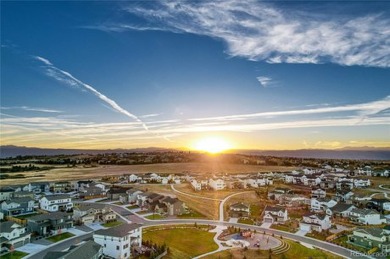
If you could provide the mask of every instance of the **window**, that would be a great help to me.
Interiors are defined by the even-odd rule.
[[[124,255],[125,259],[127,257],[127,253],[125,253]]]
[[[106,244],[104,244],[104,247],[106,247]]]
[[[116,250],[119,250],[121,248],[118,246],[116,246]]]

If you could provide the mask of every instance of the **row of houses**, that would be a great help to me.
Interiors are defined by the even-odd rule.
[[[257,188],[262,186],[266,186],[273,185],[273,179],[271,178],[253,176],[255,177],[245,177],[241,178],[233,177],[225,178],[227,177],[221,178],[220,177],[204,178],[200,177],[196,178],[190,178],[189,181],[193,189],[197,191],[208,189],[214,190],[219,191],[217,190],[222,190],[228,188],[230,189],[235,188]]]

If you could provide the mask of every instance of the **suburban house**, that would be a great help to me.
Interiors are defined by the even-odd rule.
[[[50,212],[63,211],[70,211],[73,207],[73,205],[72,200],[70,196],[65,194],[61,194],[57,195],[50,195],[42,197],[39,201],[40,207],[42,209]]]
[[[281,223],[285,223],[288,219],[288,213],[286,209],[281,207],[269,206],[267,205],[264,210],[263,213],[263,223],[273,223],[271,224],[277,223],[275,224]]]
[[[229,216],[234,218],[249,217],[250,213],[250,207],[247,205],[243,203],[236,203],[229,206]]]
[[[342,190],[337,190],[334,198],[336,198],[334,199],[338,201],[342,201],[344,202],[350,199],[351,199],[354,194],[353,192],[348,189],[344,189]]]
[[[390,200],[388,199],[384,199],[372,198],[370,201],[374,206],[376,210],[381,211],[390,211]]]
[[[279,204],[285,205],[290,207],[293,206],[311,205],[311,200],[305,196],[301,195],[289,194],[283,194],[281,195],[280,195],[278,200],[279,202]]]
[[[4,186],[0,188],[0,201],[7,200],[11,199],[13,196],[13,194],[15,191],[13,188]]]
[[[60,181],[58,182],[54,182],[50,187],[50,191],[54,192],[55,193],[63,193],[67,192],[72,191],[72,184],[68,181]]]
[[[98,259],[102,258],[103,254],[103,250],[102,246],[91,240],[90,240],[83,243],[77,245],[73,245],[68,249],[65,251],[51,251],[46,254],[43,258],[44,259],[72,259],[76,258],[81,259]]]
[[[326,181],[321,181],[320,186],[321,189],[334,189],[336,186],[335,182],[332,180],[324,180]]]
[[[339,180],[336,184],[336,189],[338,190],[342,190],[347,189],[352,190],[354,186],[353,179],[352,181],[349,179],[341,179],[343,180]]]
[[[115,258],[122,258],[126,259],[131,257],[131,252],[132,248],[136,247],[140,247],[142,244],[142,232],[141,225],[133,223],[129,224],[126,224],[111,228],[98,230],[94,232],[93,237],[94,241],[103,247],[103,254],[110,257]]]
[[[107,191],[107,195],[108,199],[113,200],[118,200],[122,195],[126,195],[126,191],[132,188],[125,188],[114,186]]]
[[[126,204],[132,204],[137,202],[137,195],[142,193],[142,191],[135,189],[130,189],[126,191],[126,194],[122,195],[121,195],[119,199],[121,203]]]
[[[285,188],[276,188],[272,191],[269,191],[267,197],[268,195],[268,199],[275,200],[279,200],[279,198],[281,195],[288,194],[292,194],[292,193],[291,189]]]
[[[386,220],[381,214],[374,210],[368,209],[360,209],[354,208],[350,211],[349,216],[350,220],[357,223],[367,225],[376,225],[386,223]]]
[[[326,191],[319,188],[315,188],[317,189],[312,189],[311,192],[311,198],[325,198],[326,196]]]
[[[166,205],[167,210],[167,214],[171,216],[176,215],[180,215],[184,214],[187,210],[185,203],[184,203],[177,198],[174,198],[167,196],[165,198],[161,199],[161,202]]]
[[[16,223],[11,221],[0,222],[0,228],[1,230],[0,234],[1,252],[13,250],[13,249],[24,245],[30,242],[31,237],[31,233],[27,231],[27,228]]]
[[[14,216],[33,213],[34,211],[34,207],[35,201],[32,199],[28,197],[25,197],[21,198],[15,198],[1,202],[1,211],[7,216]]]
[[[378,247],[381,251],[386,253],[390,252],[390,242],[389,235],[384,229],[376,228],[367,228],[363,229],[359,228],[355,230],[354,230],[352,235],[348,235],[348,243],[365,248],[370,249],[374,247]]]
[[[84,199],[85,200],[93,199],[98,198],[102,198],[106,196],[105,190],[97,186],[92,184],[93,185],[83,187],[81,191],[79,193],[79,197]]]
[[[211,178],[209,180],[209,184],[210,188],[212,188],[214,190],[222,190],[226,188],[226,185],[224,180],[220,178],[215,178],[217,179]]]
[[[311,200],[310,209],[311,211],[318,212],[325,211],[329,208],[331,208],[337,204],[337,202],[329,198],[312,198]]]
[[[73,214],[73,218],[77,224],[90,224],[97,221],[105,223],[113,221],[117,220],[116,219],[116,215],[112,210],[112,209],[108,207],[103,204],[89,203],[82,203],[75,207],[74,206]]]
[[[340,202],[334,206],[326,211],[327,214],[332,216],[347,217],[352,210],[352,209],[357,208],[352,204],[348,204]]]
[[[137,181],[142,179],[142,178],[134,174],[132,174],[128,176],[128,182],[132,183],[137,182]]]
[[[371,184],[370,179],[354,179],[354,184],[355,188],[360,188],[369,187]]]
[[[192,179],[190,183],[191,183],[191,186],[195,189],[193,190],[198,191],[202,190],[202,187],[201,182],[196,180],[197,179]]]
[[[50,213],[46,213],[29,217],[27,220],[27,225],[29,230],[36,233],[41,236],[46,236],[58,234],[65,231],[69,228],[73,228],[73,223],[72,214],[63,212],[54,212]]]
[[[309,213],[309,214],[304,215],[302,220],[300,223],[300,230],[308,231],[309,232],[314,231],[321,232],[330,228],[331,226],[331,220],[329,215],[324,214],[320,215],[320,214]]]
[[[250,187],[256,188],[262,186],[272,185],[273,184],[273,180],[270,178],[260,177],[256,177],[258,178],[249,178],[245,179],[246,185]]]
[[[30,183],[30,191],[34,192],[36,194],[42,193],[46,193],[50,191],[50,184],[47,182],[34,182]]]

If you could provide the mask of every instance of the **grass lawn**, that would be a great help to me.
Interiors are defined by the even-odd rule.
[[[273,225],[269,228],[274,229],[275,229],[288,232],[293,233],[294,233],[298,230],[292,228],[292,227],[284,225]]]
[[[120,225],[124,224],[123,223],[122,221],[111,221],[113,222],[109,222],[101,225],[107,228],[114,227]]]
[[[22,258],[28,255],[29,254],[24,252],[18,251],[15,251],[11,252],[1,256],[2,259],[17,259]]]
[[[179,215],[178,214],[177,218],[185,219],[186,218],[205,218],[206,216],[202,214],[197,211],[191,209],[190,212],[191,213]]]
[[[254,223],[252,219],[244,218],[240,218],[238,221],[238,223],[246,224],[253,225]]]
[[[144,210],[140,211],[136,212],[136,213],[141,215],[150,213],[150,211],[148,210]]]
[[[175,258],[179,259],[190,258],[218,249],[218,245],[214,242],[213,238],[216,233],[211,233],[207,231],[195,228],[172,228],[168,229],[164,229],[158,230],[153,229],[150,231],[145,231],[143,234],[143,240],[148,240],[154,243],[161,245],[165,243],[170,249],[170,253],[163,258],[167,259],[171,259]]]
[[[130,209],[135,209],[140,207],[136,205],[131,205],[133,206],[128,206],[125,208],[132,210]]]
[[[66,233],[63,233],[53,236],[46,238],[48,240],[55,243],[56,242],[58,242],[71,237],[76,236],[73,234],[68,232],[64,232]]]
[[[159,214],[153,214],[145,217],[146,219],[155,220],[163,219],[164,217]]]

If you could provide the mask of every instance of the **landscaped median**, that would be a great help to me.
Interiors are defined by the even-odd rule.
[[[148,227],[143,229],[143,241],[147,241],[161,245],[165,244],[169,249],[169,253],[163,258],[190,258],[216,250],[219,246],[213,240],[215,233],[208,232],[214,226],[191,224],[188,225],[178,225],[166,226]]]

